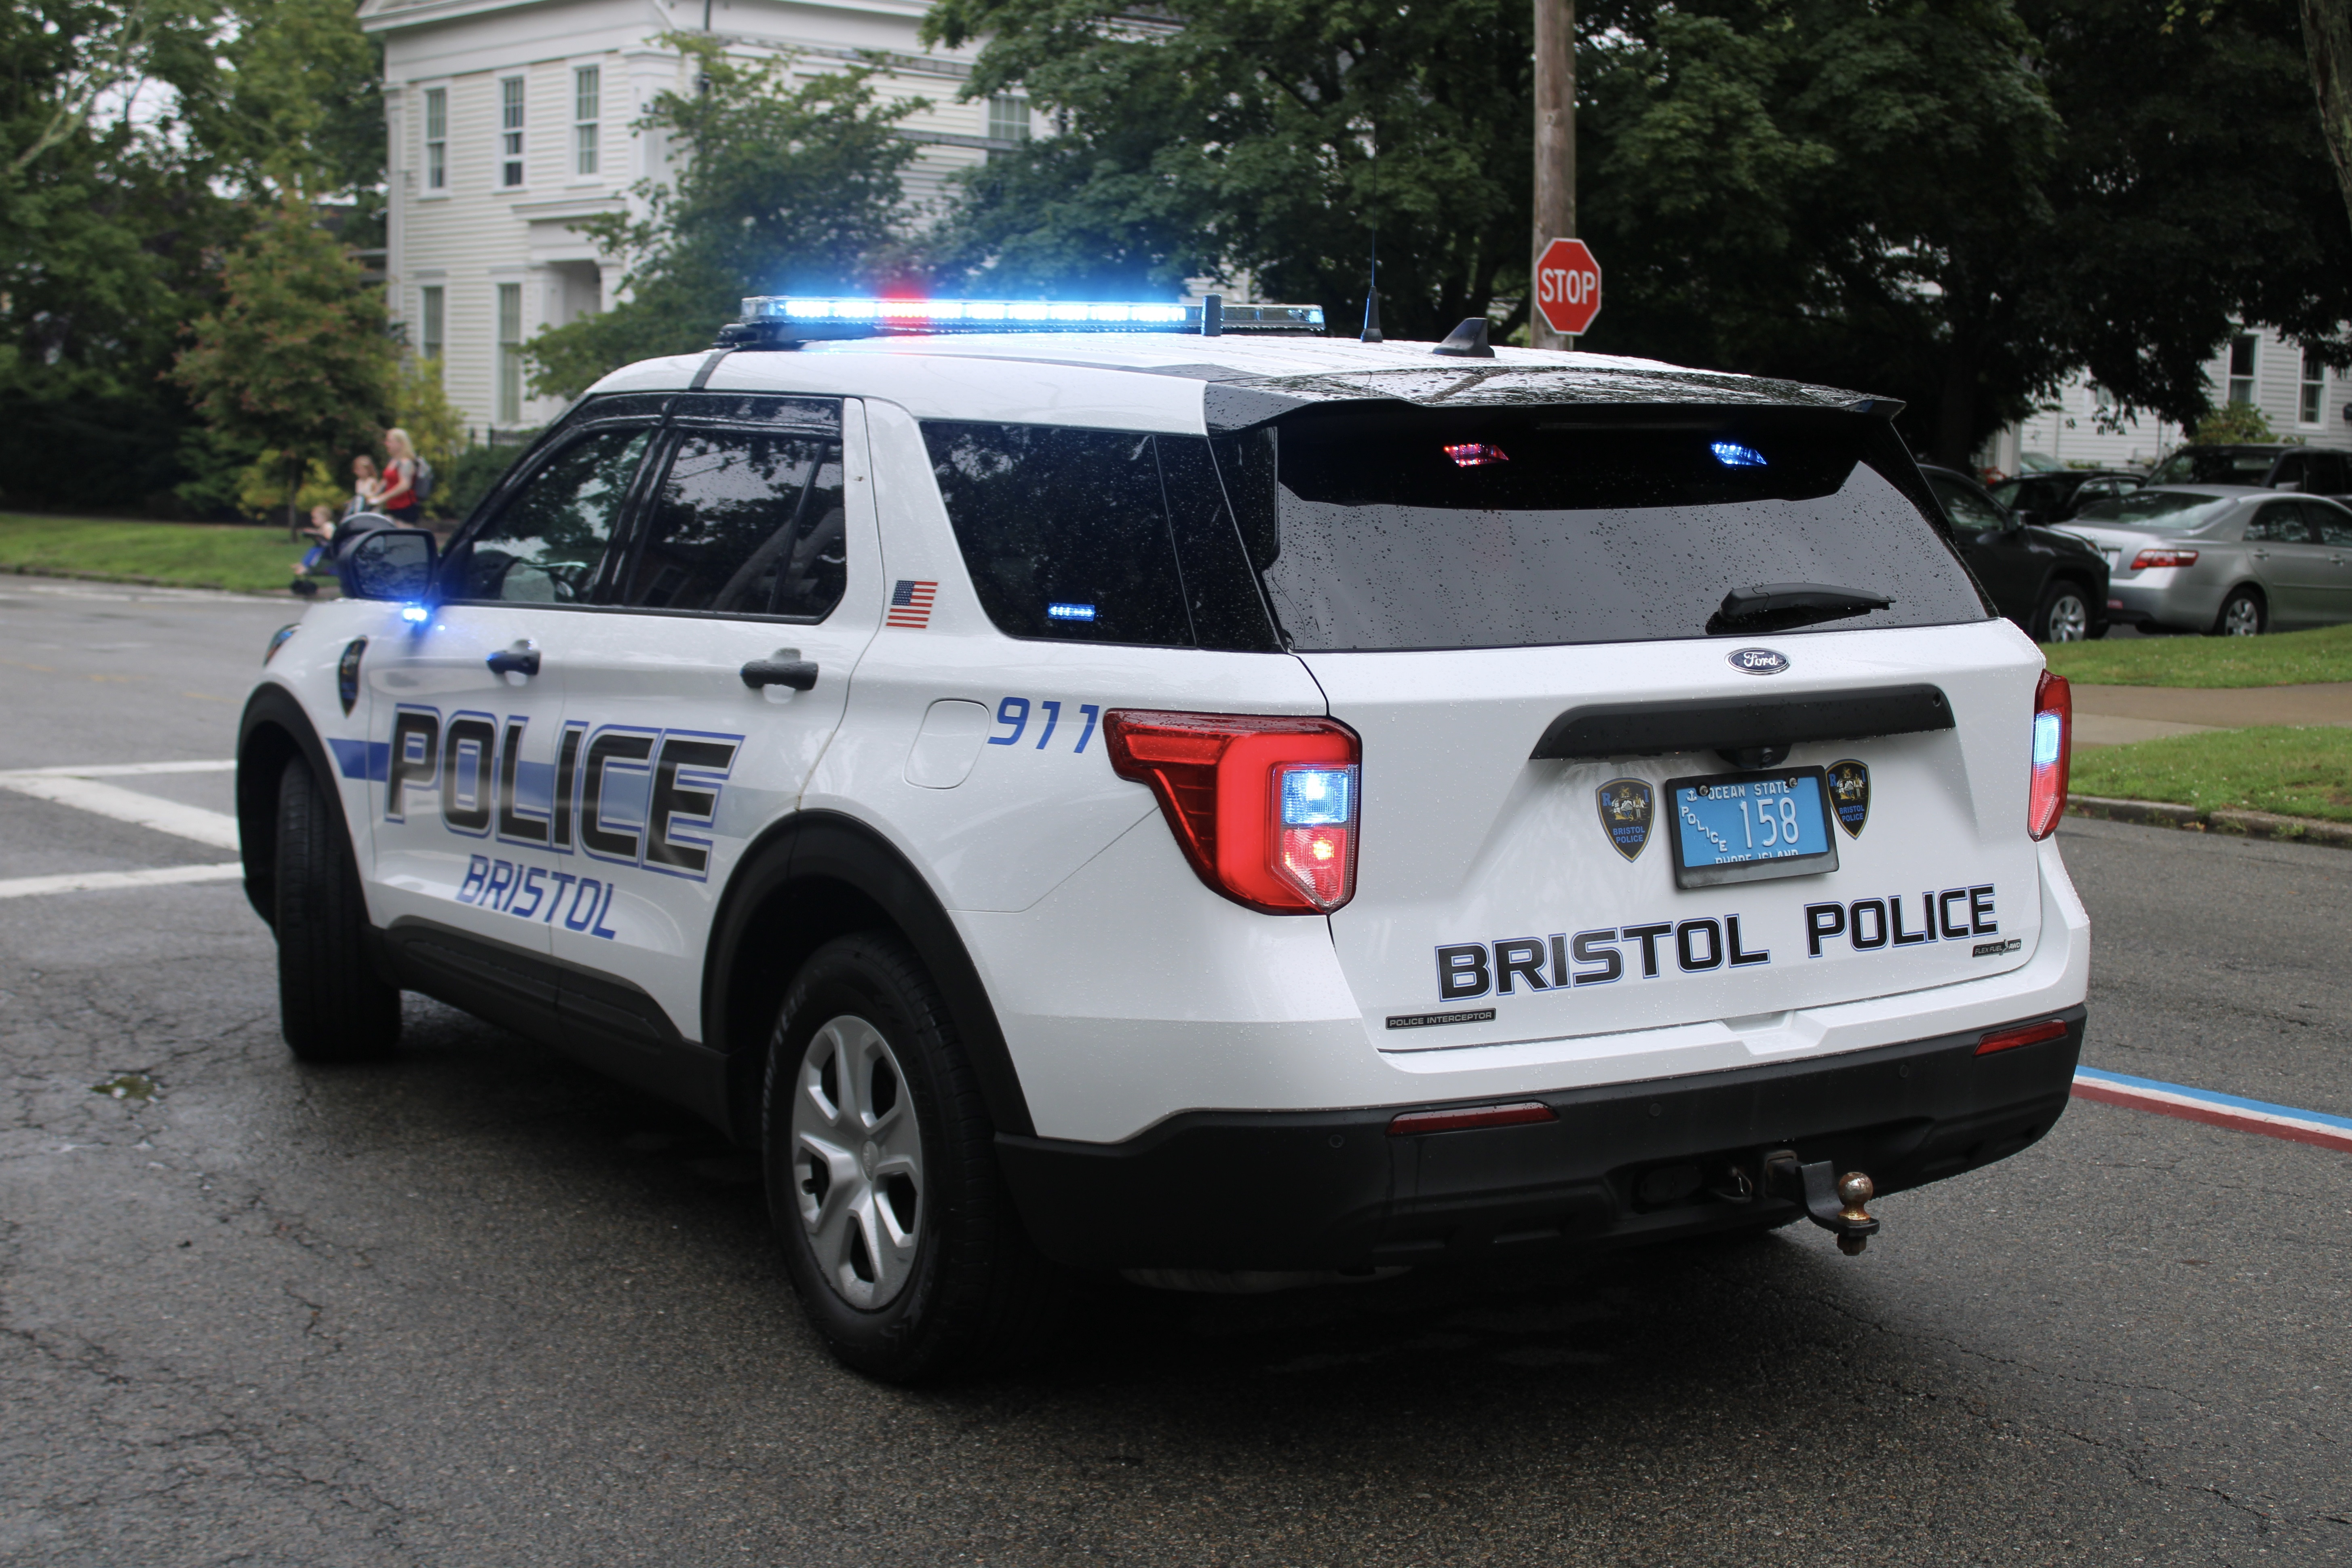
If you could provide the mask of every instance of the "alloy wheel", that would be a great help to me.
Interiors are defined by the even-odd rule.
[[[2069,643],[2085,640],[2088,635],[2089,616],[2086,603],[2077,595],[2066,594],[2059,596],[2053,602],[2048,616],[2047,640],[2055,643]]]
[[[2256,602],[2249,596],[2242,595],[2232,599],[2225,609],[2223,629],[2226,636],[2249,637],[2258,635],[2262,629],[2262,612]]]
[[[863,1018],[844,1014],[816,1030],[803,1058],[791,1116],[793,1174],[800,1213],[821,1271],[848,1304],[868,1311],[889,1304],[912,1279],[920,1239],[925,1186],[919,1129],[899,1063],[879,1031]]]

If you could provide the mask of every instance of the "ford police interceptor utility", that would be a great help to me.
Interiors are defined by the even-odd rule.
[[[1002,1352],[1092,1269],[1161,1284],[1266,1283],[1816,1221],[1859,1252],[1874,1197],[1999,1161],[2042,1137],[2065,1108],[2084,1016],[2089,927],[2051,837],[2066,799],[2068,690],[1972,580],[1882,400],[1644,362],[1489,347],[1478,321],[1438,345],[1329,340],[1312,308],[760,300],[710,353],[644,363],[606,376],[533,446],[436,559],[431,534],[386,527],[348,548],[343,600],[315,605],[273,648],[242,721],[237,791],[248,897],[278,933],[285,1037],[305,1061],[386,1051],[406,988],[523,1032],[699,1113],[762,1153],[772,1208],[805,1309],[845,1361],[908,1379]]]

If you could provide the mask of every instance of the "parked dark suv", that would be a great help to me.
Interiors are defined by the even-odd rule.
[[[2108,627],[2108,564],[2094,545],[2065,532],[2028,523],[1971,479],[1954,470],[1923,465],[1922,472],[1949,519],[1967,562],[2003,615],[2021,626],[2037,642],[2067,642],[2104,637]]]
[[[2288,443],[2187,445],[2166,458],[2147,481],[2151,485],[2221,484],[2251,486],[2341,498],[2352,493],[2352,453]]]
[[[2143,485],[2143,476],[2127,470],[2064,470],[2030,472],[1991,486],[1990,494],[2029,523],[2054,523],[2073,518],[2085,506],[2128,493]]]

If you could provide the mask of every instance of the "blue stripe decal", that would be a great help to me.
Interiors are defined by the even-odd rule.
[[[2352,1132],[2352,1119],[2308,1110],[2260,1101],[2187,1086],[2078,1067],[2075,1077],[2120,1088],[2152,1090],[2181,1096],[2212,1105],[2294,1119]]]
[[[363,779],[369,777],[368,767],[370,746],[367,741],[330,738],[327,742],[333,754],[341,776],[348,779]]]

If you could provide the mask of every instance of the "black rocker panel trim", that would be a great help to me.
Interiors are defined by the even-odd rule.
[[[809,811],[778,825],[743,858],[726,889],[706,952],[705,1045],[735,1063],[738,1075],[753,1071],[774,1022],[772,1014],[735,1017],[730,1003],[746,990],[738,965],[773,960],[761,939],[761,923],[776,919],[777,895],[797,883],[815,891],[831,885],[871,905],[907,938],[943,994],[994,1126],[1001,1131],[1027,1136],[1034,1127],[998,1019],[977,969],[944,907],[916,868],[893,847],[856,819],[836,813]],[[739,1075],[736,1091],[746,1094],[751,1086]],[[769,988],[781,999],[782,984]]]
[[[389,966],[399,984],[549,1046],[598,1071],[681,1105],[723,1126],[726,1122],[724,1058],[685,1038],[656,999],[634,984],[559,963],[549,956],[405,916],[382,934]]]
[[[1072,1267],[1285,1270],[1499,1259],[1556,1247],[1599,1248],[1797,1217],[1795,1204],[1762,1198],[1738,1205],[1696,1191],[1657,1201],[1643,1178],[1660,1171],[1755,1157],[1777,1146],[1870,1174],[1884,1195],[2003,1160],[2042,1137],[2068,1107],[2085,1014],[2080,1006],[2018,1020],[2060,1017],[2070,1026],[2063,1038],[1979,1058],[1979,1029],[1822,1058],[1644,1081],[1493,1099],[1542,1100],[1556,1121],[1401,1137],[1386,1133],[1397,1113],[1444,1107],[1413,1104],[1309,1112],[1199,1111],[1175,1116],[1119,1144],[1095,1144],[998,1133],[999,1158],[1030,1234],[1047,1256]]]
[[[1629,755],[1664,755],[1834,741],[1954,729],[1950,703],[1939,688],[1922,684],[1827,693],[1762,693],[1735,700],[1715,699],[1583,706],[1563,712],[1550,723],[1530,754],[1534,760],[1583,759]]]

